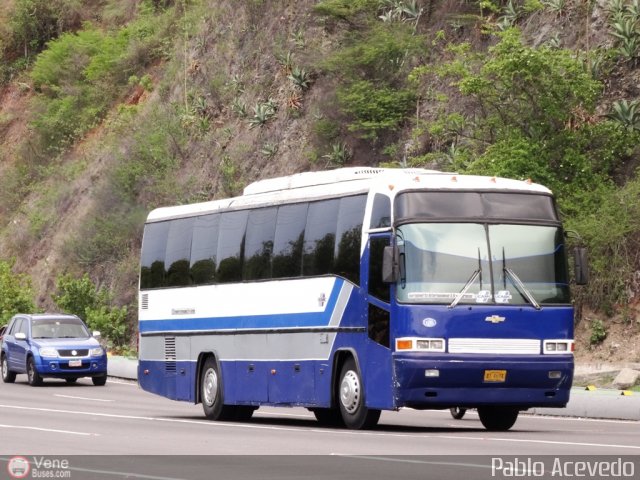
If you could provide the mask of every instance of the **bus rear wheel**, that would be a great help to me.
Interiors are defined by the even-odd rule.
[[[339,379],[337,395],[340,413],[346,427],[352,429],[368,429],[374,427],[378,422],[380,415],[380,410],[369,409],[365,404],[364,391],[364,386],[355,362],[353,358],[349,358],[342,367]]]
[[[205,416],[211,420],[229,420],[234,419],[235,412],[233,406],[224,406],[223,399],[222,380],[216,360],[212,357],[208,357],[204,362],[200,379],[200,391],[203,408]]]
[[[519,413],[519,409],[512,407],[479,407],[478,410],[479,417],[481,422],[486,429],[490,431],[508,431],[515,423]]]

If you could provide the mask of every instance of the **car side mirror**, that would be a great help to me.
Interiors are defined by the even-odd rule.
[[[27,338],[26,334],[22,332],[17,332],[14,336],[16,340],[26,340]]]
[[[399,272],[398,263],[398,248],[395,246],[385,246],[383,253],[382,276],[382,281],[386,283],[395,283],[398,279]]]
[[[101,337],[101,332],[97,331],[93,331],[92,334],[93,337],[97,339]]]
[[[574,267],[575,281],[576,285],[587,285],[589,281],[588,251],[586,247],[576,247],[574,250]]]

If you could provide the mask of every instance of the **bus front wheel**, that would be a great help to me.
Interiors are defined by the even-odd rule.
[[[212,357],[208,357],[205,361],[202,370],[200,382],[200,390],[202,403],[205,416],[211,420],[228,420],[233,418],[233,407],[224,405],[223,400],[222,380],[216,360]]]
[[[518,408],[508,407],[479,407],[478,410],[479,417],[481,422],[486,429],[490,431],[507,431],[514,425],[517,419],[519,412]]]
[[[340,412],[345,425],[351,429],[366,429],[374,427],[378,422],[381,411],[370,409],[365,406],[364,387],[359,371],[353,358],[349,358],[342,367],[339,379],[337,395]]]

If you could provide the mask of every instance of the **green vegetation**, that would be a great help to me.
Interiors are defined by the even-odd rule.
[[[5,325],[14,314],[34,312],[33,294],[30,279],[27,275],[14,273],[12,269],[13,263],[0,260],[0,326]]]
[[[67,274],[58,277],[56,283],[57,293],[51,297],[58,307],[66,313],[74,314],[84,319],[90,328],[101,332],[108,340],[112,347],[121,348],[127,345],[129,338],[129,325],[127,321],[127,306],[117,307],[113,306],[111,296],[105,288],[98,288],[86,274],[80,278],[75,278]]]
[[[592,332],[590,338],[590,345],[596,345],[600,343],[605,339],[607,335],[607,331],[605,326],[601,319],[594,319],[591,325]]]

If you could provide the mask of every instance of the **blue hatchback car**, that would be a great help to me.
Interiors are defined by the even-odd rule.
[[[91,333],[85,323],[78,316],[63,314],[18,314],[12,318],[2,338],[0,357],[3,383],[14,383],[17,374],[27,373],[29,385],[36,386],[42,384],[43,378],[61,378],[73,384],[78,378],[91,377],[94,385],[101,386],[106,385],[107,375],[107,357],[105,349],[98,342],[99,331]]]

